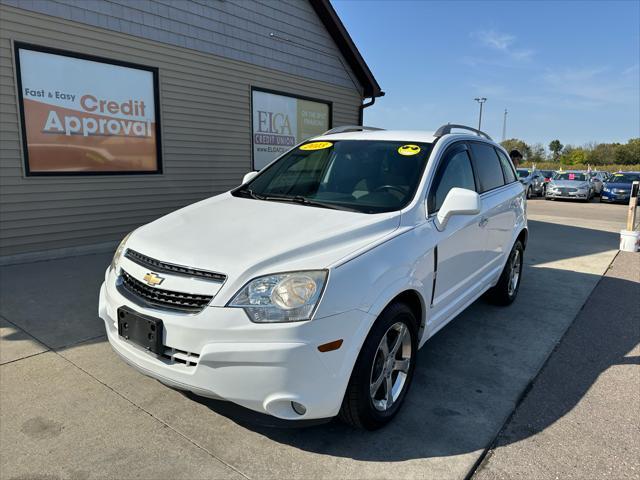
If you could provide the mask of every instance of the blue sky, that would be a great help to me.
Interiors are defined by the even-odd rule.
[[[551,139],[559,138],[563,144],[581,145],[588,142],[623,142],[640,135],[640,1],[544,1],[532,2],[510,1],[400,1],[331,0],[334,6],[386,94],[365,112],[365,124],[397,129],[434,129],[447,122],[478,126],[478,105],[473,99],[478,96],[487,97],[483,114],[483,130],[501,140],[503,113],[507,108],[507,138],[518,137],[530,143],[542,142],[546,147]]]

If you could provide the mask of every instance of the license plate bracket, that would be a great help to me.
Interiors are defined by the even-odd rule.
[[[145,349],[148,351],[157,355],[161,355],[164,349],[162,341],[163,339],[163,325],[162,320],[140,314],[127,307],[120,307],[118,310],[118,333],[120,337]]]

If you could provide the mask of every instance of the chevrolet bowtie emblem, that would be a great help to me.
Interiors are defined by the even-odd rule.
[[[151,286],[156,286],[162,284],[165,278],[151,272],[148,272],[143,278],[146,283]]]

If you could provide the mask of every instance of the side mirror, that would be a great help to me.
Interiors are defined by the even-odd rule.
[[[253,171],[244,175],[242,182],[242,184],[245,184],[252,180],[258,173],[257,171]]]
[[[481,199],[477,192],[471,190],[455,187],[449,191],[440,209],[437,214],[435,223],[438,230],[443,232],[451,216],[456,215],[474,215],[479,213],[481,209]]]

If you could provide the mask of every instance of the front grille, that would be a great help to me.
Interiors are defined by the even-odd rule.
[[[171,365],[180,364],[184,365],[187,367],[197,366],[199,359],[199,354],[194,353],[166,346],[166,348],[162,356],[166,363]]]
[[[577,188],[560,187],[559,189],[558,189],[561,194],[573,193],[577,191]]]
[[[189,267],[177,265],[157,260],[130,249],[126,250],[125,257],[140,265],[150,269],[155,272],[162,272],[185,276],[202,278],[218,282],[224,282],[226,279],[226,275],[220,273],[197,269]]]
[[[212,296],[192,294],[172,291],[151,287],[129,275],[126,271],[122,270],[120,278],[117,286],[119,291],[128,298],[141,305],[192,313],[196,313],[201,311],[209,304],[213,297]]]

